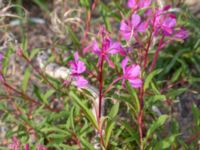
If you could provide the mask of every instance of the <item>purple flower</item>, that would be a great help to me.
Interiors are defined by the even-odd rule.
[[[98,66],[103,58],[104,59],[105,59],[108,63],[111,68],[114,68],[114,64],[110,58],[110,55],[117,54],[115,53],[120,53],[121,55],[125,55],[125,51],[124,50],[119,42],[113,42],[111,38],[107,36],[106,37],[102,37],[102,40],[101,47],[99,46],[97,41],[95,39],[90,45],[84,49],[84,52],[87,52],[91,50],[93,53],[99,57],[98,62]]]
[[[130,38],[137,35],[137,32],[145,32],[148,26],[148,23],[146,22],[141,22],[141,17],[139,15],[135,14],[134,14],[131,16],[131,20],[122,20],[120,26],[120,32],[121,34],[124,38],[125,39],[128,41],[130,40]]]
[[[174,34],[174,38],[179,39],[184,39],[188,37],[189,36],[189,32],[188,31],[184,29],[181,29]]]
[[[72,74],[74,75],[78,75],[84,72],[86,69],[84,62],[80,61],[79,60],[79,56],[77,51],[74,55],[74,61],[69,62],[70,65],[72,70]]]
[[[166,14],[165,10],[157,10],[152,20],[152,24],[153,24],[155,30],[155,34],[157,34],[160,30],[162,31],[164,35],[168,36],[173,34],[174,32],[174,28],[176,25],[176,20],[174,15],[172,14]]]
[[[77,51],[74,55],[74,61],[70,61],[69,64],[72,70],[72,72],[71,76],[72,76],[74,80],[74,84],[78,87],[80,87],[80,88],[85,86],[88,82],[85,78],[80,75],[82,73],[86,70],[86,68],[84,62],[80,61],[79,58],[78,53]]]
[[[127,66],[128,60],[128,58],[125,58],[122,62],[121,67],[122,65],[123,73],[123,79],[122,83],[123,85],[125,84],[125,80],[128,80],[132,87],[136,88],[140,88],[142,85],[142,80],[140,78],[141,70],[139,65],[133,64],[129,66]]]
[[[140,8],[144,8],[149,6],[151,4],[151,0],[128,0],[127,6],[132,9]]]

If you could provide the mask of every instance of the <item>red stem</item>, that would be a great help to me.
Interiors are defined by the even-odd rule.
[[[147,58],[149,50],[151,44],[152,38],[154,31],[154,26],[156,17],[153,18],[153,23],[152,28],[149,39],[147,47],[145,51],[144,60],[144,70],[145,70],[147,65],[147,61],[148,59]]]
[[[163,35],[160,40],[159,43],[158,47],[154,55],[154,56],[150,69],[151,72],[154,68],[158,57],[158,55],[162,47],[162,44],[165,37],[165,35]]]
[[[27,101],[37,105],[40,106],[41,106],[41,103],[34,99],[30,97],[23,92],[19,91],[15,88],[11,86],[7,83],[5,81],[3,82],[4,86],[5,86],[11,90],[18,94],[22,97],[25,99],[23,100],[27,100]],[[46,105],[43,107],[53,112],[59,112],[60,110],[53,109],[48,105]]]
[[[139,97],[140,101],[140,105],[138,117],[139,132],[140,138],[140,150],[141,150],[145,149],[143,147],[143,102],[144,90],[144,86],[142,83],[142,87],[140,89],[140,93]]]
[[[98,117],[98,121],[100,121],[101,116],[102,106],[103,92],[102,94],[103,86],[103,70],[104,56],[102,56],[100,64],[99,77],[99,106]]]
[[[116,78],[118,79],[113,80],[113,81],[105,91],[103,94],[104,95],[109,92],[112,88],[113,85],[117,82],[123,78],[121,77]]]

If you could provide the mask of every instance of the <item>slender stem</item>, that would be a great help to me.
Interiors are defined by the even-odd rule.
[[[92,12],[94,10],[97,4],[97,1],[99,0],[94,0],[94,1],[92,5]]]
[[[30,58],[28,58],[23,54],[22,53],[22,57],[26,60],[29,65],[31,65],[31,66],[35,72],[42,76],[42,77],[50,86],[56,90],[58,90],[45,76],[35,67],[33,65],[29,59]]]
[[[156,17],[154,15],[153,19],[153,23],[152,28],[148,42],[147,47],[145,50],[144,61],[144,70],[145,70],[147,65],[147,61],[148,59],[147,58],[150,47],[151,44],[154,31],[154,26]]]
[[[81,143],[79,139],[75,133],[73,133],[74,137],[75,137],[75,141],[79,147],[80,150],[84,150],[83,149],[81,145]]]
[[[143,150],[144,149],[143,144],[143,105],[144,101],[143,103],[144,89],[144,84],[142,84],[142,88],[141,86],[139,96],[140,101],[140,105],[139,109],[138,120],[139,131],[140,139],[140,150]]]
[[[7,83],[4,81],[3,83],[5,87],[6,87],[13,91],[17,94],[19,94],[22,98],[23,96],[24,100],[28,100],[27,101],[37,105],[40,106],[41,106],[41,103],[34,99],[30,97],[23,92],[22,92],[11,86]],[[61,110],[52,109],[49,105],[45,105],[44,107],[49,110],[53,112],[58,112]]]
[[[113,81],[105,91],[103,94],[104,95],[108,93],[112,88],[115,83],[122,79],[122,77],[118,77],[117,79],[113,80]]]
[[[87,38],[88,32],[90,31],[90,27],[91,15],[91,10],[89,9],[88,8],[87,12],[86,25],[84,35],[84,39]]]
[[[99,75],[99,105],[98,118],[99,122],[100,121],[102,110],[102,105],[103,93],[102,95],[103,91],[103,70],[104,56],[102,56],[100,64]]]
[[[103,137],[103,131],[102,133],[103,129],[102,131],[102,126],[100,126],[99,133],[100,137],[100,141],[103,147],[105,147],[105,145]]]
[[[150,70],[151,72],[154,68],[158,57],[158,55],[162,47],[162,44],[165,37],[165,35],[163,35],[160,40],[159,43],[158,47],[154,55],[154,56],[153,60],[151,64]]]

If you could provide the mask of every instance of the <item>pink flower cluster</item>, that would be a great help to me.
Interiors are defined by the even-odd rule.
[[[112,40],[107,31],[103,28],[101,28],[100,33],[100,40],[101,38],[100,46],[97,41],[98,40],[94,40],[89,46],[84,49],[84,52],[86,52],[90,51],[94,54],[98,56],[98,62],[97,66],[99,66],[102,59],[106,59],[105,60],[108,64],[109,67],[114,68],[114,64],[111,59],[111,55],[118,54],[119,54],[122,56],[126,56],[126,52],[122,46],[120,42]],[[141,71],[140,70],[140,66],[135,64],[133,64],[128,67],[126,67],[128,58],[125,58],[122,63],[123,75],[124,76],[119,78],[122,79],[123,85],[125,82],[125,80],[128,80],[131,84],[132,87],[137,88],[141,87],[142,83],[142,81],[140,78]],[[134,25],[136,28],[140,22],[139,20],[137,24],[136,22]],[[127,37],[130,37],[130,34],[132,33],[127,33]],[[138,17],[136,16],[135,16],[136,18]],[[143,25],[144,24],[140,25],[143,26]],[[139,26],[138,28],[140,28]]]
[[[133,9],[133,13],[130,18],[122,20],[120,26],[120,32],[123,38],[128,41],[133,37],[137,38],[138,34],[139,33],[143,33],[148,32],[148,29],[152,31],[153,31],[154,36],[157,36],[162,34],[166,36],[173,36],[175,40],[176,39],[184,39],[188,36],[188,32],[184,29],[177,26],[176,25],[176,17],[174,13],[169,13],[170,6],[168,6],[168,5],[163,8],[151,8],[152,1],[150,0],[128,0],[127,6],[132,9]],[[138,15],[141,9],[145,9],[144,13],[139,15]]]
[[[151,43],[153,37],[162,37],[160,41],[157,53],[161,50],[160,49],[174,40],[182,40],[188,37],[188,32],[183,28],[178,27],[176,18],[175,14],[169,11],[170,6],[166,6],[163,8],[155,8],[155,1],[149,0],[128,0],[127,7],[131,9],[131,13],[130,17],[122,19],[120,23],[120,35],[128,42],[133,42],[144,41],[146,39],[151,38],[149,40]],[[121,64],[123,75],[117,79],[122,79],[122,85],[124,86],[126,80],[130,83],[133,88],[139,88],[142,86],[141,71],[141,67],[137,64],[133,64],[127,65],[129,61],[126,49],[131,49],[128,47],[124,48],[121,44],[121,42],[113,40],[110,36],[110,33],[100,26],[100,30],[96,37],[83,51],[84,53],[88,52],[92,52],[98,59],[97,67],[101,68],[104,63],[107,63],[110,68],[115,68],[115,65],[112,60],[113,55],[119,54],[124,58]],[[72,71],[72,75],[74,78],[75,86],[82,87],[88,84],[88,81],[81,75],[86,69],[84,62],[78,60],[78,53],[74,53],[74,61],[71,61],[70,64]],[[149,47],[150,45],[146,43],[138,43],[143,46],[143,50],[148,54]],[[143,60],[146,67],[146,55]],[[155,56],[154,63],[156,60],[157,56]],[[150,32],[151,37],[148,36]],[[154,65],[153,63],[152,69]],[[142,64],[142,62],[139,63]]]
[[[78,52],[77,51],[74,55],[74,61],[70,61],[69,64],[72,70],[72,74],[71,75],[73,78],[76,86],[82,88],[80,87],[85,87],[83,86],[87,85],[88,81],[82,76],[81,75],[86,69],[84,62],[80,61],[79,58]]]

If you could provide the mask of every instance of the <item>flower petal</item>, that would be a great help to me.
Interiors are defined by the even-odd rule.
[[[115,54],[119,52],[122,48],[120,43],[118,42],[113,42],[115,43],[111,43],[108,53],[111,54]]]
[[[86,69],[84,62],[80,61],[78,61],[77,66],[77,73],[79,74],[83,73]]]
[[[105,58],[111,68],[114,68],[114,62],[113,64],[112,60],[109,60],[111,59],[107,56],[105,56]]]
[[[123,70],[123,74],[125,74],[126,70],[126,66],[129,60],[127,56],[124,60],[123,58],[121,65]]]
[[[141,21],[141,19],[139,15],[135,14],[133,14],[131,18],[131,23],[133,27],[137,27]]]
[[[80,76],[78,76],[75,82],[75,86],[79,87],[80,88],[81,88],[87,85],[88,83],[88,82],[84,77]]]
[[[101,51],[96,40],[94,40],[92,46],[93,44],[92,48],[92,52],[95,54],[99,55]]]
[[[142,8],[147,7],[151,4],[151,0],[140,0],[139,3],[139,7]]]
[[[148,22],[143,22],[138,26],[137,31],[141,32],[145,32],[147,30],[148,26]]]
[[[180,39],[184,39],[188,37],[189,36],[189,32],[187,30],[181,29],[173,36],[176,38]]]
[[[137,3],[136,0],[128,0],[127,6],[130,8],[132,8],[137,7]]]
[[[78,58],[79,58],[78,52],[75,52],[74,54],[74,58],[75,62],[78,62]]]
[[[126,70],[127,74],[128,75],[130,79],[136,78],[136,77],[140,76],[141,72],[141,70],[139,65],[133,65],[129,66]]]
[[[132,87],[136,88],[140,88],[142,85],[142,80],[137,78],[138,79],[130,80],[129,81]]]

